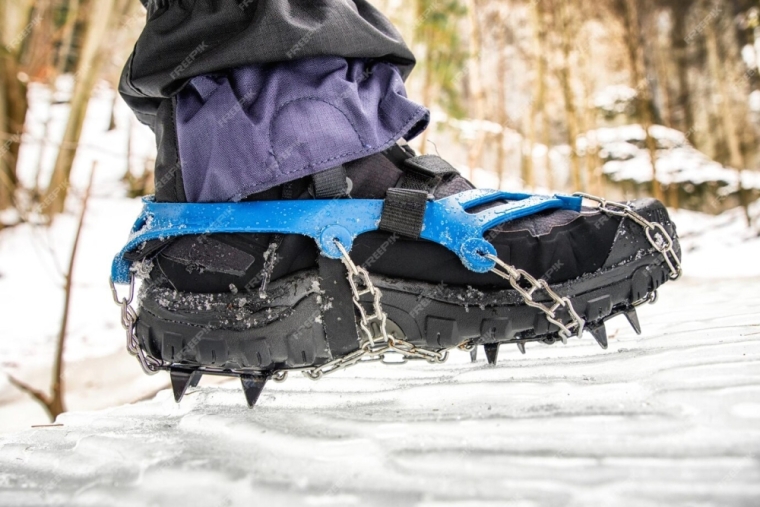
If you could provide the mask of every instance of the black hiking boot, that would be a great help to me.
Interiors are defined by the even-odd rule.
[[[603,349],[608,347],[604,321],[623,314],[639,334],[635,306],[654,299],[658,286],[680,274],[679,249],[675,228],[662,204],[651,198],[622,205],[604,202],[577,210],[549,210],[496,225],[485,234],[498,256],[496,270],[483,274],[467,269],[455,252],[420,237],[419,209],[403,195],[422,196],[423,213],[426,202],[470,191],[474,187],[443,159],[430,155],[416,156],[408,147],[396,145],[383,152],[248,197],[245,201],[324,199],[385,199],[380,229],[357,236],[344,263],[321,255],[318,246],[310,237],[294,234],[197,234],[145,241],[123,257],[133,263],[132,272],[142,277],[132,350],[140,353],[149,370],[170,369],[176,400],[204,374],[240,375],[250,406],[254,404],[267,378],[283,379],[287,370],[302,370],[313,379],[371,356],[397,354],[441,363],[450,349],[469,350],[474,359],[477,345],[484,345],[488,362],[495,365],[500,344],[515,344],[524,354],[526,342],[556,343],[587,330]],[[501,200],[467,210],[472,214],[505,201]]]

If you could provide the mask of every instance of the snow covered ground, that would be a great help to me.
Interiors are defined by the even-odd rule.
[[[487,367],[483,359],[471,365],[463,352],[442,366],[414,364],[401,367],[363,365],[316,382],[298,377],[267,387],[254,411],[247,408],[237,383],[191,390],[178,406],[166,390],[150,401],[94,412],[71,412],[58,418],[59,426],[32,429],[0,438],[0,505],[37,505],[41,504],[135,506],[169,504],[227,506],[256,504],[313,505],[721,505],[759,505],[760,494],[760,278],[709,280],[687,277],[662,289],[659,304],[641,308],[644,333],[637,337],[622,319],[610,323],[611,347],[604,352],[589,338],[570,341],[567,346],[532,346],[525,357],[516,350],[504,350],[498,367]]]
[[[473,365],[465,353],[457,353],[444,365],[409,364],[404,366],[362,365],[316,382],[295,375],[285,383],[268,385],[254,411],[247,408],[237,382],[206,378],[177,405],[167,390],[154,393],[169,384],[166,374],[147,377],[123,349],[124,339],[106,282],[111,256],[120,248],[140,203],[123,197],[115,182],[123,171],[125,109],[118,109],[117,130],[105,134],[102,126],[110,95],[103,89],[87,122],[85,140],[104,149],[86,149],[75,170],[75,181],[85,181],[92,157],[102,162],[75,269],[73,311],[66,354],[70,412],[59,417],[56,426],[28,427],[47,423],[43,410],[0,377],[0,446],[0,505],[182,505],[227,506],[260,503],[295,505],[632,505],[760,505],[760,236],[746,228],[739,209],[713,217],[686,211],[674,212],[684,251],[684,278],[661,289],[659,303],[639,310],[644,333],[637,337],[622,318],[609,322],[610,348],[603,352],[590,337],[555,346],[528,346],[528,355],[504,347],[498,367],[488,367],[482,357]],[[23,224],[0,232],[0,373],[11,373],[44,389],[63,297],[57,264],[65,266],[75,223],[67,214],[47,230]],[[33,145],[24,167],[35,167]],[[760,202],[752,210],[760,216]]]
[[[180,499],[184,505],[233,506],[257,502],[292,505],[634,505],[759,505],[760,494],[760,239],[747,233],[738,210],[714,218],[691,212],[677,212],[685,253],[685,277],[660,289],[660,301],[639,311],[645,333],[637,337],[622,318],[609,322],[610,348],[603,352],[589,336],[562,346],[529,346],[526,357],[506,347],[496,368],[488,367],[482,357],[473,365],[465,353],[457,353],[443,366],[412,363],[404,366],[362,365],[316,382],[295,375],[284,384],[270,383],[253,411],[247,408],[237,381],[211,386],[207,377],[177,405],[168,390],[149,400],[104,410],[70,412],[59,417],[55,426],[28,429],[0,436],[0,505],[163,505]],[[107,355],[99,362],[102,386],[88,391],[102,403],[112,388],[124,400],[125,392],[108,381],[132,383],[128,393],[138,398],[137,382],[146,393],[167,381],[164,374],[145,378],[134,360],[122,352],[117,362]],[[91,315],[90,326],[116,326],[116,315],[105,302],[102,310]]]

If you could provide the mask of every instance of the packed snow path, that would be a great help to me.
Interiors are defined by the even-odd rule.
[[[482,356],[472,365],[466,353],[457,353],[443,366],[412,363],[402,366],[361,365],[316,382],[295,376],[285,383],[268,385],[254,410],[247,409],[238,382],[190,390],[178,407],[167,390],[150,401],[97,412],[68,413],[57,419],[61,426],[34,429],[0,438],[0,505],[276,505],[669,505],[760,505],[760,279],[702,280],[687,277],[662,289],[658,304],[640,308],[643,335],[636,336],[622,317],[609,323],[610,348],[603,352],[590,337],[552,346],[529,345],[527,355],[503,346],[498,367],[487,367]]]

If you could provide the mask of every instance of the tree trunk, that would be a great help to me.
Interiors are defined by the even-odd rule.
[[[749,204],[742,183],[742,171],[747,168],[741,148],[740,137],[731,106],[732,101],[731,92],[727,84],[726,73],[721,62],[721,53],[718,38],[712,21],[706,24],[705,33],[705,42],[707,47],[709,71],[712,81],[715,85],[719,101],[719,112],[720,120],[723,126],[729,157],[730,165],[738,171],[739,193],[740,202],[745,212],[745,216],[748,226],[751,226],[751,216],[749,212]],[[702,0],[706,12],[709,8],[709,2]]]
[[[571,45],[573,37],[569,10],[570,6],[563,0],[560,0],[559,5],[560,28],[562,63],[559,72],[560,83],[564,99],[567,139],[570,151],[570,161],[571,183],[574,191],[585,190],[581,177],[580,164],[576,145],[578,134],[578,120],[574,94],[572,87],[572,75],[570,64]]]
[[[642,57],[641,31],[639,19],[638,0],[624,0],[625,12],[624,20],[626,45],[631,73],[631,80],[632,86],[637,92],[637,109],[645,135],[645,143],[650,155],[652,178],[652,195],[659,200],[663,199],[662,189],[656,173],[657,152],[656,141],[651,135],[650,129],[654,117],[652,101],[648,84],[644,75]]]
[[[44,202],[49,203],[45,212],[51,217],[63,211],[70,176],[90,98],[107,53],[101,49],[101,45],[118,14],[122,12],[121,6],[125,0],[101,0],[94,3],[81,52],[78,60],[75,84],[70,103],[69,115]]]
[[[661,105],[657,100],[661,77],[658,71],[657,63],[659,48],[656,41],[657,33],[654,0],[631,0],[635,7],[635,17],[633,26],[637,32],[638,44],[641,66],[642,87],[646,87],[646,93],[642,96],[648,99],[650,120],[651,124],[663,124],[663,117]]]
[[[10,58],[0,55],[0,211],[14,206],[15,200],[15,193],[17,185],[16,164],[20,135],[14,132],[14,128],[10,125],[13,121],[8,109],[10,105],[8,100],[11,84],[6,68]]]
[[[534,150],[536,142],[536,136],[535,119],[538,105],[540,101],[538,94],[538,87],[534,85],[534,93],[529,108],[527,108],[527,125],[525,141],[527,141],[527,150],[524,142],[521,151],[521,178],[524,186],[531,189],[535,186],[534,169]],[[540,62],[541,54],[538,45],[539,31],[541,30],[540,21],[536,14],[537,5],[533,4],[530,10],[534,39],[534,49],[536,62]],[[537,74],[537,81],[541,76]]]
[[[688,12],[688,6],[680,10],[672,9],[673,25],[671,42],[674,60],[676,68],[678,85],[678,92],[675,101],[675,105],[679,113],[679,121],[677,124],[682,132],[693,132],[695,128],[695,122],[691,104],[691,93],[688,75],[689,62],[688,55],[688,45],[686,41],[685,19]]]
[[[673,101],[670,84],[670,60],[666,57],[671,53],[668,40],[664,41],[657,22],[654,18],[649,27],[649,33],[653,50],[652,61],[653,70],[657,78],[656,82],[658,93],[661,99],[660,115],[664,125],[670,128],[674,128]],[[655,18],[658,13],[657,11],[651,15]]]
[[[478,0],[467,0],[468,17],[470,28],[469,46],[470,58],[469,62],[470,68],[468,75],[471,95],[474,102],[475,120],[479,123],[475,138],[472,143],[468,155],[468,165],[471,172],[480,165],[485,139],[485,131],[482,127],[482,123],[485,119],[486,113],[486,106],[485,93],[482,83],[481,65],[482,39],[480,23],[478,13]]]
[[[0,56],[0,109],[0,132],[3,132],[0,145],[0,206],[0,210],[13,206],[15,192],[18,182],[16,167],[28,106],[26,94],[26,84],[18,80],[18,68],[17,63],[11,55]]]
[[[593,56],[592,52],[593,42],[589,34],[588,44],[579,52],[580,66],[582,75],[583,93],[583,113],[581,117],[583,121],[582,131],[586,138],[586,148],[584,153],[586,173],[586,186],[589,192],[598,195],[602,195],[601,180],[601,168],[598,155],[599,150],[596,140],[592,141],[589,136],[590,131],[596,131],[596,111],[593,102],[595,76],[593,70]]]
[[[500,46],[497,50],[499,52],[498,57],[498,66],[497,70],[499,78],[497,92],[497,115],[498,121],[501,127],[501,131],[498,136],[497,157],[497,161],[496,165],[498,180],[498,189],[501,190],[505,178],[506,168],[506,164],[505,133],[508,127],[506,85],[508,74],[508,68],[506,54],[506,41],[502,40]]]
[[[531,188],[535,186],[535,162],[533,156],[536,139],[536,116],[540,114],[542,122],[542,140],[546,148],[545,156],[546,184],[548,188],[553,188],[553,178],[549,161],[550,148],[548,138],[548,117],[546,113],[546,74],[547,62],[545,52],[545,44],[546,32],[545,21],[542,15],[541,2],[531,2],[530,9],[530,18],[532,26],[535,64],[537,72],[533,98],[529,109],[528,126],[528,149],[529,153],[523,168],[523,179],[526,185]]]
[[[33,3],[24,4],[23,2],[10,3],[0,0],[0,23],[6,22],[6,17],[16,20],[24,20],[23,24],[19,23],[18,30],[4,30],[0,35],[0,92],[0,210],[12,207],[15,202],[15,193],[18,182],[16,166],[28,107],[25,83],[19,80],[19,61],[23,39],[18,39],[31,25],[30,19]]]
[[[525,140],[527,141],[527,149],[523,147],[523,161],[521,178],[525,187],[531,189],[535,186],[534,175],[534,153],[536,134],[535,122],[536,110],[536,100],[533,99],[527,113],[527,135]]]
[[[532,2],[533,10],[533,21],[536,38],[536,47],[539,57],[537,61],[537,90],[536,111],[541,115],[541,142],[546,146],[544,164],[544,168],[546,175],[546,185],[548,189],[555,189],[554,177],[551,160],[551,141],[550,118],[547,111],[546,99],[547,91],[548,68],[547,49],[547,26],[549,25],[545,11],[543,2],[537,2]]]
[[[61,40],[56,63],[58,75],[66,72],[70,56],[74,33],[79,16],[79,11],[80,4],[79,0],[69,0],[67,4],[67,13],[61,33]]]

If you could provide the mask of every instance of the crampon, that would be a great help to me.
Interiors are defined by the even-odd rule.
[[[652,199],[621,204],[584,194],[544,196],[467,188],[439,198],[428,188],[388,188],[384,199],[347,197],[345,192],[322,193],[315,179],[306,198],[220,203],[156,202],[148,197],[125,247],[114,259],[111,284],[127,336],[127,347],[148,374],[169,370],[176,401],[204,375],[240,376],[248,405],[253,407],[268,380],[283,381],[294,371],[315,380],[370,359],[399,363],[414,359],[443,364],[452,350],[467,351],[475,361],[478,346],[483,346],[489,364],[496,364],[500,345],[514,345],[524,354],[528,343],[554,344],[588,333],[605,350],[608,345],[604,322],[623,314],[638,334],[641,330],[635,307],[656,301],[658,286],[681,275],[680,252],[675,228],[662,204]],[[445,180],[440,158],[405,154],[400,165],[416,177]],[[139,296],[135,294],[135,277],[143,277]]]

